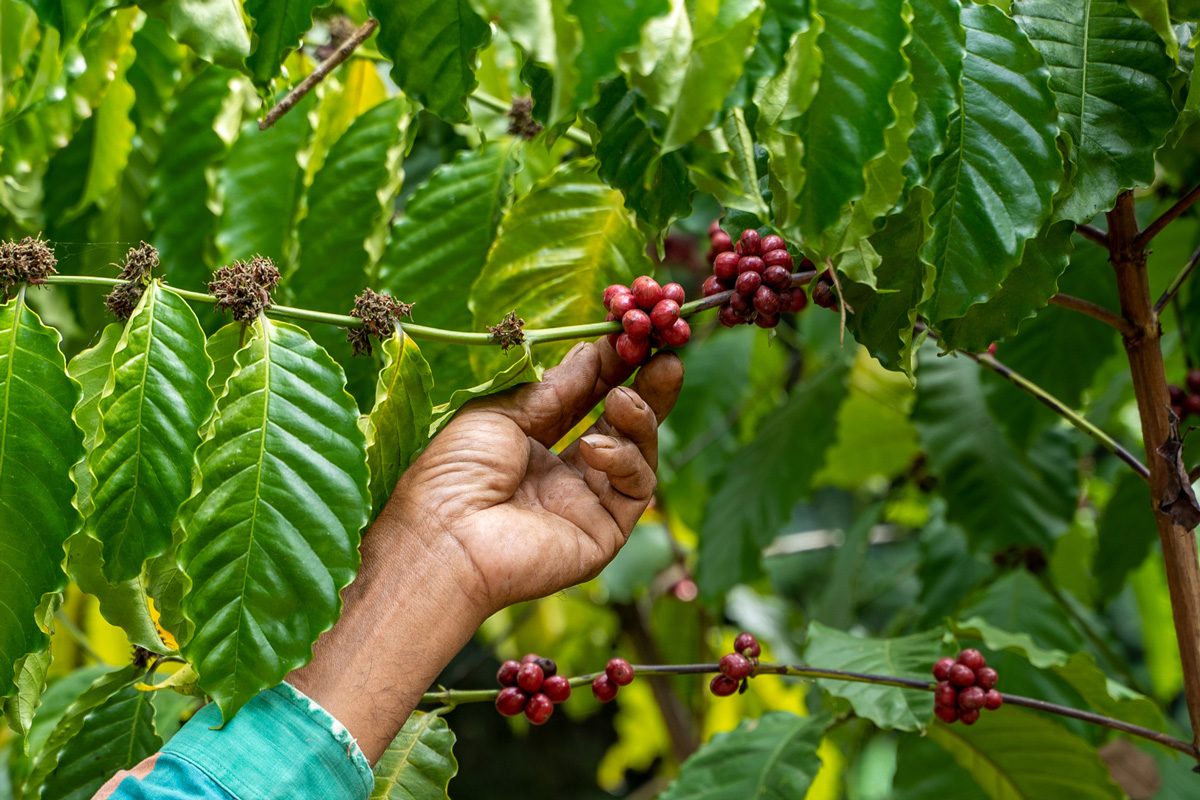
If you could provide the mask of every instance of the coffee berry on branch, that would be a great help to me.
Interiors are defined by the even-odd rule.
[[[1168,386],[1172,410],[1176,417],[1182,421],[1190,416],[1200,418],[1200,368],[1191,368],[1187,374],[1184,387],[1173,385]]]
[[[495,706],[503,716],[517,716],[523,712],[527,720],[534,725],[541,725],[549,720],[556,705],[566,701],[571,696],[571,686],[567,678],[557,675],[557,664],[551,659],[531,653],[524,656],[521,661],[509,660],[502,663],[497,673],[497,681],[503,688],[496,697]]]
[[[709,685],[710,692],[715,696],[722,697],[729,696],[737,692],[745,692],[748,687],[748,680],[753,674],[762,649],[753,634],[742,632],[735,638],[734,651],[723,656],[718,663],[719,674],[713,677]]]
[[[660,284],[652,277],[643,275],[635,279],[629,287],[615,283],[604,290],[603,303],[608,312],[607,321],[621,321],[624,333],[610,335],[610,342],[624,362],[635,365],[645,363],[652,349],[665,346],[679,347],[687,343],[692,335],[688,321],[680,317],[680,308],[686,300],[683,287],[677,283]]]
[[[934,666],[932,672],[938,682],[934,690],[935,712],[936,717],[949,724],[959,720],[965,725],[972,725],[978,720],[982,709],[997,710],[1003,703],[1003,696],[995,689],[998,679],[997,671],[987,665],[986,658],[977,650],[968,648],[961,651],[956,658],[941,658]]]
[[[703,282],[702,291],[706,298],[731,289],[733,293],[717,314],[719,322],[726,327],[753,323],[765,329],[777,326],[782,312],[801,312],[807,305],[808,298],[803,288],[791,286],[793,259],[783,238],[773,233],[762,237],[756,229],[743,230],[736,244],[715,220],[709,227],[711,245],[708,256],[714,272]],[[812,263],[806,259],[802,263],[802,268],[812,268]]]
[[[608,661],[604,672],[596,676],[592,683],[592,691],[595,698],[602,703],[608,703],[615,699],[620,687],[628,685],[632,682],[635,676],[635,670],[629,662],[621,658],[613,658]]]

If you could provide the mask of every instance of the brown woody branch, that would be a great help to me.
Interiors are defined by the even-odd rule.
[[[1169,224],[1183,214],[1200,199],[1200,184],[1190,191],[1143,230],[1135,234],[1132,244],[1137,250],[1144,250],[1155,236],[1159,233]],[[1136,231],[1136,220],[1133,227]]]
[[[1051,297],[1049,301],[1050,304],[1080,312],[1114,328],[1124,336],[1132,334],[1132,329],[1125,319],[1106,308],[1090,301],[1067,294],[1060,293]]]
[[[1193,253],[1179,273],[1175,276],[1168,287],[1155,303],[1154,308],[1155,314],[1160,314],[1165,307],[1174,298],[1200,262],[1200,248],[1197,248]]]
[[[1108,238],[1106,233],[1093,226],[1085,224],[1078,224],[1075,230],[1082,236],[1108,249]]]

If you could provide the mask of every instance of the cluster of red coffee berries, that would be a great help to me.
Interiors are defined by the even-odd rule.
[[[557,675],[557,666],[553,660],[532,653],[524,656],[520,662],[513,660],[503,661],[497,673],[497,679],[502,688],[495,700],[495,707],[503,715],[512,717],[522,713],[533,725],[542,725],[552,716],[554,705],[564,702],[571,696],[571,686],[567,678]]]
[[[947,723],[961,721],[965,725],[973,725],[978,719],[982,709],[994,710],[1001,707],[1003,700],[1001,693],[994,688],[998,680],[998,673],[988,666],[983,655],[976,649],[964,649],[958,654],[957,659],[947,657],[939,660],[934,666],[932,672],[938,682],[935,691],[935,716]]]
[[[737,692],[744,692],[748,686],[748,679],[753,673],[762,648],[751,633],[742,632],[735,638],[734,651],[723,656],[718,663],[719,673],[710,682],[709,688],[712,694],[719,697],[729,696]]]
[[[802,311],[807,304],[807,296],[802,288],[791,288],[792,257],[783,238],[773,234],[762,237],[756,229],[743,230],[736,245],[715,220],[709,227],[711,244],[709,255],[714,273],[705,279],[702,289],[704,296],[710,296],[732,289],[733,293],[719,311],[718,321],[728,327],[752,323],[764,328],[773,328],[778,324],[781,313]]]
[[[596,676],[592,683],[592,693],[600,703],[608,703],[615,699],[620,687],[630,684],[635,676],[635,670],[629,662],[621,658],[614,658],[609,660],[603,673]]]
[[[650,276],[639,276],[628,287],[620,284],[609,285],[604,291],[603,302],[608,312],[607,321],[621,321],[624,333],[610,335],[610,341],[621,358],[629,364],[641,364],[648,358],[651,349],[665,346],[678,347],[688,343],[692,331],[687,321],[680,317],[680,308],[686,300],[683,287],[677,283],[660,284]]]
[[[1170,400],[1173,412],[1178,419],[1182,420],[1190,416],[1200,417],[1200,368],[1193,368],[1186,375],[1185,388],[1174,385],[1169,386]]]

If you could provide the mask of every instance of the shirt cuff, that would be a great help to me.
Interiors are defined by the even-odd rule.
[[[310,698],[286,682],[253,697],[222,729],[215,729],[221,722],[220,712],[213,702],[202,708],[167,744],[162,750],[195,765],[236,798],[295,797],[320,797],[332,800],[368,798],[374,785],[373,771],[356,742],[344,726]]]

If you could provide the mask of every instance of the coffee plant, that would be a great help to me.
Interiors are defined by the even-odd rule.
[[[688,374],[678,406],[662,427],[657,498],[616,560],[588,584],[495,614],[445,671],[376,767],[375,797],[884,798],[1183,798],[1200,794],[1200,581],[1192,426],[1200,416],[1200,125],[1200,90],[1192,82],[1200,7],[1184,0],[245,0],[0,0],[0,698],[0,798],[88,798],[110,775],[151,755],[206,701],[225,719],[308,660],[359,569],[359,540],[410,463],[464,404],[539,378],[576,340],[605,338],[633,366],[658,348],[677,348]]]

